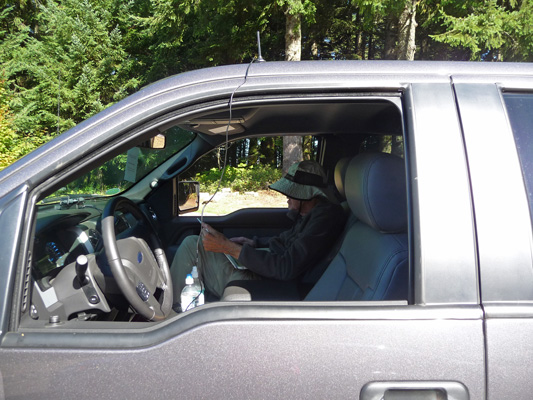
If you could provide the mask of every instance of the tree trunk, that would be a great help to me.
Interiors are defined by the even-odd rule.
[[[414,60],[414,56],[416,48],[415,41],[415,36],[417,24],[415,19],[416,15],[416,6],[417,0],[407,0],[405,6],[405,7],[399,19],[398,26],[398,50],[397,59],[402,60]]]
[[[285,45],[285,61],[301,61],[301,15],[299,14],[292,15],[288,10],[285,14],[286,16],[286,22]]]
[[[303,160],[302,143],[302,136],[283,136],[283,164],[282,171],[284,176],[286,174],[290,166],[296,162]]]
[[[369,60],[373,60],[374,58],[375,51],[374,50],[374,46],[373,35],[374,34],[370,33],[368,35],[368,54],[367,59]],[[364,56],[364,51],[363,54],[363,59],[365,59]]]
[[[361,17],[359,8],[357,8],[356,11],[356,17],[355,24],[358,28],[358,30],[356,35],[355,50],[356,58],[363,59],[364,59],[363,37],[363,32],[361,28],[359,28],[361,24]]]
[[[397,49],[396,40],[398,39],[397,30],[398,22],[397,17],[393,16],[389,16],[386,20],[386,30],[383,49],[382,58],[386,60],[393,60],[397,58]]]
[[[287,9],[285,13],[286,19],[285,48],[285,61],[301,61],[301,14],[291,14],[290,9]],[[302,142],[302,138],[297,136],[285,136],[283,139],[283,161],[282,170],[283,174],[286,174],[290,166],[294,163],[303,160]]]

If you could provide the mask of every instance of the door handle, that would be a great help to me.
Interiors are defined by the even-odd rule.
[[[362,389],[360,395],[360,400],[469,400],[469,393],[466,387],[461,383],[453,381],[417,381],[397,382],[391,381],[389,382],[371,382],[366,384]]]

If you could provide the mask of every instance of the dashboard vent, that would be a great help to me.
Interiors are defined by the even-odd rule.
[[[101,241],[101,236],[99,232],[97,230],[93,229],[89,229],[88,234],[89,241],[90,241],[94,249],[96,250]]]

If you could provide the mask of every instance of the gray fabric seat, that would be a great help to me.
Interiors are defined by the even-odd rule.
[[[354,217],[347,227],[340,249],[319,280],[304,299],[310,301],[335,300],[406,300],[408,295],[408,259],[407,216],[405,167],[403,159],[389,154],[381,153],[364,153],[353,158],[346,167],[344,189],[349,208]]]

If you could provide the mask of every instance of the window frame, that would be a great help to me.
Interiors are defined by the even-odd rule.
[[[476,230],[477,262],[479,266],[481,301],[486,306],[495,305],[491,310],[501,309],[500,305],[533,300],[533,260],[531,251],[532,233],[530,220],[524,221],[524,215],[530,214],[519,161],[513,135],[502,94],[506,90],[504,85],[484,82],[468,82],[458,77],[454,86],[456,92],[468,157],[468,162],[472,188],[472,199],[474,206]]]

